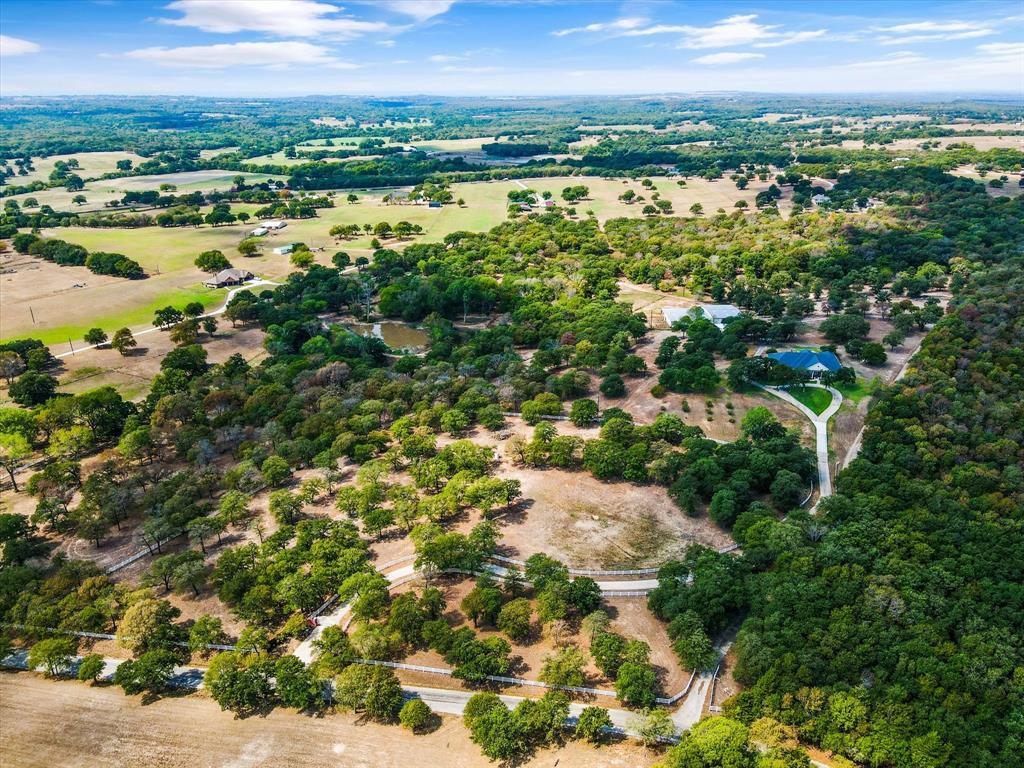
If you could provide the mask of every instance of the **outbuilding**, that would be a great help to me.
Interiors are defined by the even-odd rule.
[[[726,320],[741,315],[741,310],[732,304],[700,304],[693,307],[664,307],[662,313],[666,322],[670,326],[687,316],[695,309],[699,309],[703,312],[703,316],[721,330],[725,327]]]

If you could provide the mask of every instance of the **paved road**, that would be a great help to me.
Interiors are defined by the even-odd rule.
[[[775,387],[754,383],[760,388],[780,398],[796,408],[808,418],[814,424],[816,440],[816,451],[819,481],[819,501],[833,494],[828,447],[827,425],[830,419],[842,405],[843,399],[842,394],[834,388],[816,384],[807,384],[806,386],[827,389],[832,395],[832,402],[822,414],[816,414],[810,409],[787,392]]]
[[[279,283],[267,280],[259,279],[233,289],[229,291],[223,304],[218,308],[206,314],[200,316],[200,318],[217,316],[223,313],[233,297],[239,292],[263,285],[279,285]],[[81,352],[96,348],[102,345],[86,345],[72,351],[54,355],[54,357],[59,359],[75,355]],[[150,326],[142,330],[132,332],[135,337],[163,330],[154,326]]]

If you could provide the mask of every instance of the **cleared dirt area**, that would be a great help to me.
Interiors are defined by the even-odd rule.
[[[0,766],[16,768],[155,766],[166,768],[293,768],[298,765],[356,768],[421,765],[482,767],[494,765],[482,756],[457,718],[445,716],[439,729],[428,735],[414,735],[396,726],[383,726],[365,722],[350,713],[312,717],[278,709],[264,718],[236,719],[200,693],[143,704],[140,697],[125,697],[118,687],[88,687],[78,682],[50,681],[25,673],[1,673],[0,686]],[[660,756],[628,742],[595,749],[573,742],[560,749],[541,752],[524,765],[539,768],[593,768],[601,766],[629,768],[653,765]]]
[[[667,559],[681,555],[690,544],[699,543],[719,548],[731,543],[729,535],[704,518],[690,518],[670,499],[665,488],[656,485],[638,486],[625,483],[605,483],[586,473],[512,467],[501,470],[502,477],[513,477],[521,482],[524,502],[518,509],[501,518],[501,548],[507,554],[521,559],[536,552],[544,552],[574,567],[587,568],[629,568],[659,564]]]

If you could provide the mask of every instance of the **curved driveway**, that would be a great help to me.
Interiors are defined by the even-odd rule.
[[[756,386],[778,397],[796,408],[811,421],[815,429],[819,485],[819,502],[833,493],[831,477],[828,446],[827,426],[830,419],[842,405],[843,399],[842,394],[834,388],[816,384],[807,384],[806,386],[828,390],[832,395],[832,401],[828,408],[821,414],[816,414],[810,409],[787,392],[779,388],[755,383]]]

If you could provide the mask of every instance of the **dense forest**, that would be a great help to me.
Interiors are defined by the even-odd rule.
[[[1024,263],[1016,258],[978,274],[956,300],[955,311],[931,331],[904,381],[886,390],[869,414],[861,456],[838,476],[838,494],[822,503],[820,518],[803,526],[773,525],[744,541],[747,555],[766,564],[750,581],[749,613],[739,635],[737,677],[748,686],[726,709],[747,722],[765,714],[794,725],[807,738],[870,765],[920,766],[933,765],[1012,766],[1024,750],[1022,679],[1024,624],[1024,472],[1021,332],[1024,328]]]

